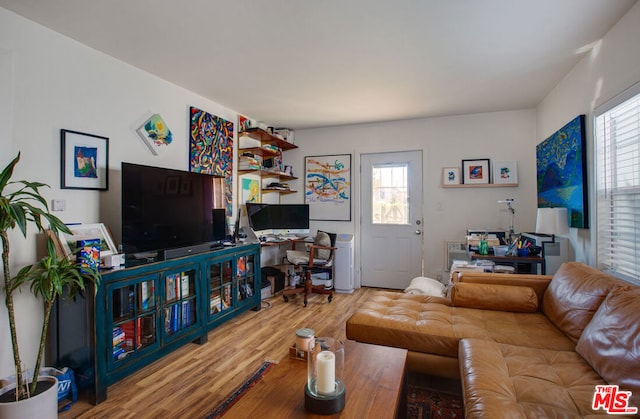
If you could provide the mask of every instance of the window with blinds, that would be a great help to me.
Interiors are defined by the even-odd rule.
[[[596,110],[595,129],[597,208],[597,256],[599,268],[640,284],[640,83]]]

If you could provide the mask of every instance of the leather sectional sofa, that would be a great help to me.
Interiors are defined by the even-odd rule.
[[[554,276],[520,275],[463,272],[455,274],[448,298],[380,291],[363,304],[346,322],[347,339],[375,344],[405,348],[409,351],[407,363],[409,369],[438,376],[461,379],[466,418],[485,417],[589,417],[607,414],[607,408],[623,410],[627,407],[640,407],[640,288],[581,263],[571,262],[564,264]],[[603,387],[597,399],[597,409],[593,405],[596,386],[618,385],[618,389]],[[629,410],[626,416],[635,416]]]

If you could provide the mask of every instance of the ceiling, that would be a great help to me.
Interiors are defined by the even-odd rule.
[[[247,116],[277,127],[304,128],[517,109],[535,107],[605,33],[634,5],[636,0],[429,0],[226,0],[0,0],[0,6]]]

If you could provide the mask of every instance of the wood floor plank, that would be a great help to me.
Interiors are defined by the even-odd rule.
[[[313,295],[309,297],[308,307],[304,308],[302,296],[292,297],[286,304],[280,295],[263,301],[263,307],[259,312],[248,311],[209,332],[207,344],[188,344],[108,388],[108,399],[95,407],[81,398],[69,411],[60,413],[59,418],[142,418],[161,417],[165,418],[182,417],[196,418],[205,416],[236,387],[240,385],[266,360],[278,362],[288,355],[288,349],[295,340],[295,329],[308,326],[316,331],[316,336],[329,336],[340,339],[346,339],[345,322],[355,310],[376,289],[362,288],[351,294],[334,294],[333,301],[329,304],[325,295]]]

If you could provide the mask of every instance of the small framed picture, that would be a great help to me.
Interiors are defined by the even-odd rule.
[[[460,184],[460,167],[444,167],[442,174],[442,181],[443,185],[456,185]]]
[[[474,159],[472,160],[462,160],[462,169],[463,175],[462,182],[465,184],[490,184],[490,159]]]
[[[69,258],[74,258],[78,250],[78,242],[84,240],[90,240],[95,239],[100,241],[100,254],[101,258],[108,255],[113,255],[118,253],[115,243],[109,231],[103,223],[98,223],[94,224],[78,224],[66,225],[71,230],[72,234],[59,233],[59,238],[60,246],[65,256]]]
[[[500,162],[495,162],[493,166],[493,182],[496,184],[518,184],[517,161],[502,161]]]
[[[61,129],[61,189],[83,189],[104,190],[108,190],[108,151],[109,139],[105,137],[63,129]]]

